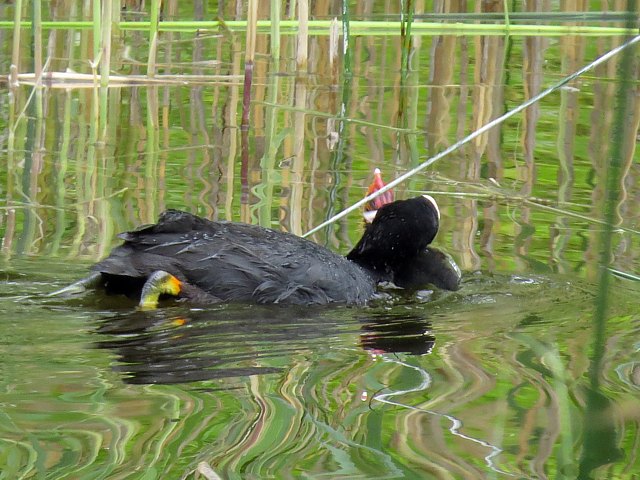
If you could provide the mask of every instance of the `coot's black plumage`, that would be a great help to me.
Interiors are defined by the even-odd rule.
[[[367,225],[363,236],[353,249],[347,256],[348,259],[362,266],[369,271],[380,281],[393,281],[398,274],[404,270],[412,267],[413,263],[433,240],[439,228],[439,212],[436,204],[432,197],[424,196],[393,202],[385,205],[378,209],[373,222]]]
[[[389,259],[384,256],[375,255],[371,248],[362,241],[368,240],[366,235],[347,257],[353,260],[363,256],[370,258],[375,271],[383,272],[382,280],[390,281],[399,287],[407,289],[419,289],[431,284],[441,289],[454,291],[459,289],[462,276],[460,269],[449,255],[431,246],[424,248],[417,247],[417,252],[410,245],[405,245],[392,260],[393,272],[389,273]],[[364,217],[370,237],[378,235],[384,235],[395,230],[401,230],[405,217],[410,215],[398,215],[403,209],[399,208],[392,212],[379,211],[383,206],[393,202],[393,190],[388,190],[364,206]],[[385,183],[382,178],[380,169],[376,168],[374,172],[374,179],[369,187],[367,195],[371,194],[385,187]],[[423,195],[436,207],[437,217],[431,220],[435,223],[429,226],[421,226],[427,231],[433,231],[435,235],[439,228],[440,215],[435,200],[427,195]],[[370,224],[380,213],[385,227],[381,228]],[[395,222],[400,223],[400,227],[392,228],[393,220],[386,220],[382,217],[396,216]],[[432,243],[432,237],[427,243]]]
[[[199,288],[201,292],[191,292],[200,300],[207,300],[206,293],[222,301],[248,301],[260,303],[317,304],[340,302],[351,304],[363,304],[374,294],[374,283],[364,270],[352,262],[312,242],[288,233],[242,223],[210,221],[182,211],[168,210],[161,215],[157,224],[119,235],[126,243],[113,250],[109,256],[92,268],[106,278],[105,288],[115,291],[119,290],[122,276],[144,281],[156,271],[165,271],[177,277],[180,281]]]
[[[420,253],[411,263],[404,268],[397,270],[392,281],[396,286],[411,290],[423,288],[429,284],[441,289],[455,291],[459,289],[462,275],[459,268],[450,256],[435,248],[429,246]]]
[[[121,234],[124,244],[114,249],[109,256],[92,267],[94,274],[74,285],[103,287],[109,292],[141,297],[141,306],[154,306],[159,294],[165,293],[200,302],[238,301],[259,303],[316,304],[340,303],[362,305],[374,296],[377,283],[381,281],[404,283],[406,287],[419,288],[418,282],[430,282],[430,277],[416,271],[416,266],[428,259],[424,253],[438,231],[439,214],[437,206],[431,197],[423,196],[392,202],[380,208],[373,222],[366,228],[362,238],[346,258],[312,242],[291,234],[247,224],[207,220],[182,211],[170,210],[163,213],[156,224]]]

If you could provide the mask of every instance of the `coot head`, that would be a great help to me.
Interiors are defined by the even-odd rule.
[[[440,211],[433,197],[426,195],[405,201],[393,202],[392,190],[389,190],[365,206],[364,216],[366,224],[364,236],[348,257],[373,273],[377,280],[390,281],[400,287],[408,289],[419,289],[431,285],[447,290],[459,290],[461,278],[461,271],[452,258],[447,254],[429,245],[433,240],[439,227]],[[374,179],[369,188],[368,195],[386,186],[377,168],[374,172]],[[412,221],[406,219],[420,218],[422,220]],[[416,208],[421,204],[423,209]],[[377,244],[371,248],[371,243]]]
[[[375,275],[378,280],[393,280],[394,273],[407,267],[433,240],[438,230],[439,224],[439,209],[432,197],[426,195],[404,200],[399,200],[382,206],[378,211],[372,223],[367,226],[361,239],[347,257]]]

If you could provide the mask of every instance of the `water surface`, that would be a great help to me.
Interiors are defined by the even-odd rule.
[[[301,234],[362,197],[376,166],[391,180],[620,42],[618,38],[415,37],[409,72],[402,72],[399,37],[353,37],[350,67],[328,61],[329,37],[310,37],[307,68],[296,67],[296,37],[282,37],[281,60],[272,61],[268,36],[258,34],[249,130],[241,133],[242,85],[234,76],[222,84],[211,75],[242,75],[244,36],[162,33],[158,73],[204,75],[199,82],[106,89],[44,88],[41,116],[28,84],[7,91],[0,121],[0,178],[2,259],[0,265],[0,369],[0,478],[192,478],[207,465],[224,478],[631,478],[638,475],[640,355],[637,281],[613,278],[604,334],[593,327],[604,197],[616,87],[617,58],[447,157],[395,190],[397,199],[430,192],[441,205],[442,225],[435,244],[451,253],[465,274],[460,292],[386,290],[367,308],[287,308],[279,306],[219,305],[204,309],[172,302],[153,312],[139,312],[128,299],[88,295],[68,300],[45,295],[87,274],[88,267],[119,243],[116,233],[153,221],[164,208],[181,208],[210,218],[249,222]],[[640,108],[637,95],[628,98],[632,111],[625,140],[624,175],[619,186],[612,264],[620,272],[638,275],[638,154],[635,149]],[[46,40],[57,53],[50,69],[88,72],[88,32],[51,31]],[[141,74],[148,51],[143,32],[128,32],[114,48],[114,73]],[[311,237],[343,255],[357,242],[363,225],[357,212]],[[353,15],[375,14],[373,2],[360,2]],[[330,16],[329,6],[317,1],[311,15]],[[26,48],[19,71],[29,71],[30,54]],[[9,54],[0,56],[0,70],[9,71]],[[96,128],[106,104],[106,130]],[[9,53],[12,40],[4,35],[0,48]],[[213,51],[218,62],[201,63]]]

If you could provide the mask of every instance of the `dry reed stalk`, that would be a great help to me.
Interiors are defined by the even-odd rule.
[[[34,51],[33,56],[34,66],[34,70],[36,81],[36,108],[41,117],[42,111],[42,93],[40,88],[37,87],[41,85],[42,72],[43,68],[42,61],[42,30],[41,7],[41,0],[35,0],[33,4],[33,31]]]
[[[228,137],[228,151],[226,172],[225,218],[228,220],[233,220],[233,202],[235,173],[234,166],[234,160],[237,156],[237,122],[240,99],[239,84],[230,84],[228,103],[226,123],[230,128],[226,129]],[[240,77],[241,67],[241,60],[239,55],[234,55],[232,62],[232,75]],[[235,51],[239,50],[239,42],[234,36],[232,39],[232,49]]]
[[[243,99],[243,111],[242,116],[241,129],[248,129],[251,94],[251,90],[254,62],[255,52],[258,0],[249,0],[247,16],[247,30],[245,50],[245,69]]]
[[[240,85],[243,78],[243,75],[156,75],[153,79],[144,75],[109,75],[109,87],[126,87],[140,85],[214,85],[218,84],[225,85]],[[102,78],[98,75],[74,73],[70,72],[47,72],[42,75],[41,82],[49,88],[94,88],[96,79],[99,83]],[[17,84],[30,85],[35,85],[38,79],[34,73],[17,74]]]
[[[241,128],[241,205],[248,205],[249,195],[248,164],[249,166],[249,140],[248,136],[251,96],[251,90],[254,65],[255,49],[257,25],[258,0],[249,0],[247,18],[247,29],[245,53],[245,72],[243,98],[243,104]]]
[[[299,108],[293,116],[294,124],[294,131],[293,160],[291,168],[291,176],[290,199],[289,203],[290,209],[290,231],[298,236],[302,235],[302,206],[304,178],[303,176],[306,157],[305,150],[306,104],[308,86],[307,85],[307,79],[298,77],[296,82],[294,103]]]
[[[17,86],[17,77],[20,67],[20,49],[21,27],[22,21],[21,17],[22,7],[22,0],[16,0],[14,7],[14,26],[13,31],[12,54],[12,59],[10,69],[10,77],[9,86],[12,87]]]
[[[308,52],[308,37],[309,31],[308,27],[309,15],[309,9],[308,0],[300,0],[298,3],[298,20],[299,24],[297,39],[297,47],[296,60],[298,72],[307,70]]]
[[[297,109],[294,118],[294,139],[291,187],[290,208],[290,231],[297,235],[302,235],[302,218],[303,176],[306,157],[305,152],[305,139],[307,87],[307,80],[306,76],[308,60],[308,25],[309,9],[308,0],[299,0],[298,5],[298,11],[299,29],[297,39],[296,64],[297,64],[294,105]]]
[[[334,18],[331,23],[329,39],[329,60],[332,77],[336,82],[338,71],[338,60],[339,44],[340,26],[338,20]]]

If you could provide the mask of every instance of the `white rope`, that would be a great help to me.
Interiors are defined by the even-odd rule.
[[[579,76],[610,59],[624,49],[640,41],[640,35],[632,38],[628,41],[606,53],[591,63],[564,78],[549,88],[531,98],[519,106],[486,124],[480,128],[436,155],[428,159],[420,165],[398,177],[379,190],[367,196],[304,234],[303,237],[309,236],[369,202],[378,196],[391,189],[460,147],[484,133],[488,130],[525,109],[571,81]]]

